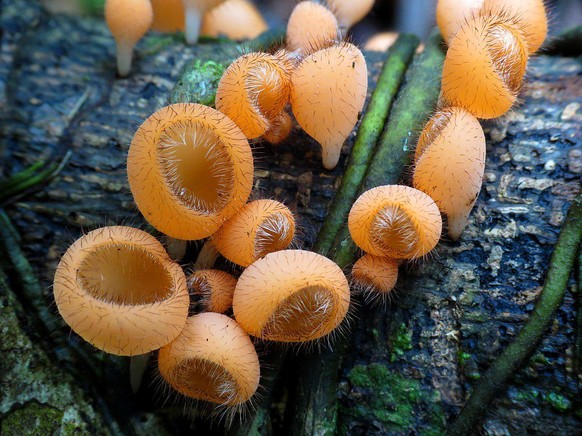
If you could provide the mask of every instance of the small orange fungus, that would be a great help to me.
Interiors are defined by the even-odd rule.
[[[438,0],[436,11],[436,17],[438,26],[445,42],[449,44],[450,40],[459,29],[462,23],[478,15],[483,7],[484,0]]]
[[[181,331],[187,319],[189,300],[185,277],[181,268],[169,258],[162,245],[152,236],[140,230],[122,226],[114,226],[97,229],[80,238],[66,251],[57,268],[54,280],[54,296],[59,312],[67,324],[84,339],[100,349],[116,355],[139,355],[157,349],[173,340]]]
[[[272,120],[269,130],[267,130],[263,136],[266,141],[272,144],[278,144],[282,142],[289,137],[293,126],[293,122],[290,114],[285,110],[277,116]]]
[[[516,101],[526,69],[528,57],[527,45],[518,23],[504,17],[486,16],[482,15],[474,18],[463,24],[460,29],[450,41],[443,68],[442,89],[443,106],[454,106],[463,107],[477,117],[486,119],[498,117],[507,112]]]
[[[199,38],[203,16],[209,11],[224,2],[226,0],[181,0],[183,5],[185,16],[185,37],[187,44],[191,45],[197,43]]]
[[[364,254],[354,265],[352,269],[352,278],[357,286],[362,288],[372,299],[378,298],[383,299],[386,295],[392,291],[396,284],[398,277],[398,261],[394,259],[382,257],[374,256],[370,254]]]
[[[195,270],[187,279],[189,289],[193,294],[202,296],[202,305],[205,311],[223,313],[232,307],[233,295],[237,280],[231,275],[222,271],[213,269]]]
[[[304,59],[294,71],[291,78],[292,83],[291,102],[292,110],[298,123],[307,133],[321,144],[323,164],[326,169],[333,169],[338,163],[343,143],[353,129],[364,106],[368,86],[367,67],[364,57],[357,47],[348,43],[342,43],[316,52]]]
[[[181,0],[150,0],[153,8],[153,17],[152,30],[163,32],[170,32],[183,31],[185,28],[185,19],[184,8]]]
[[[481,188],[485,165],[485,137],[480,124],[474,116],[462,108],[448,108],[436,113],[426,125],[419,139],[416,154],[416,166],[414,170],[413,183],[414,187],[430,196],[448,219],[448,232],[453,239],[457,240],[467,223],[467,218],[475,202]]]
[[[542,45],[546,37],[548,28],[547,15],[543,0],[485,0],[483,6],[483,13],[486,14],[504,16],[510,16],[519,22],[525,36],[528,46],[528,50],[530,54],[535,53]]]
[[[233,319],[221,314],[209,312],[189,317],[181,334],[172,342],[160,349],[158,360],[158,367],[163,378],[175,389],[182,394],[192,398],[229,406],[236,406],[249,400],[254,394],[259,386],[260,374],[259,360],[255,349],[247,333]]]
[[[228,0],[205,14],[201,32],[202,35],[217,37],[223,35],[234,40],[239,40],[255,38],[267,30],[268,26],[262,15],[253,3],[247,0]]]
[[[117,68],[119,76],[127,76],[131,69],[132,60],[134,47],[141,38],[145,35],[152,25],[153,17],[153,11],[152,6],[149,0],[107,0],[105,6],[105,18],[108,26],[115,39],[117,48]]]
[[[225,258],[245,268],[258,259],[269,253],[287,248],[291,243],[295,235],[295,219],[288,207],[278,201],[264,199],[250,202],[219,229],[213,236],[213,244]]]
[[[367,41],[364,46],[364,50],[380,52],[384,52],[390,48],[398,38],[399,34],[395,32],[382,32],[374,35],[369,39]]]
[[[180,103],[164,107],[149,117],[136,132],[130,147],[128,157],[128,179],[136,204],[146,219],[158,230],[174,238],[188,240],[202,239],[212,234],[228,219],[244,206],[252,189],[253,161],[251,149],[242,132],[229,118],[214,109],[197,104]]]
[[[245,331],[254,336],[268,340],[286,342],[300,342],[311,341],[327,335],[340,325],[347,313],[350,301],[350,293],[348,281],[342,271],[335,263],[323,256],[312,252],[299,250],[284,250],[269,254],[250,265],[242,274],[237,283],[234,296],[233,308],[235,317]]]
[[[339,37],[339,31],[337,19],[331,11],[321,4],[314,1],[304,1],[297,4],[290,17],[287,26],[287,34],[286,45],[288,50],[293,51],[299,50],[302,55],[307,55],[319,50],[326,48],[336,43]]]
[[[371,189],[362,194],[353,205],[348,218],[349,231],[354,242],[365,252],[382,257],[389,257],[397,259],[414,259],[425,255],[435,247],[440,238],[442,227],[442,220],[437,206],[429,196],[422,192],[410,187],[399,185],[387,185]]]
[[[235,60],[225,71],[218,85],[216,95],[216,108],[231,118],[249,139],[260,137],[271,127],[271,120],[277,117],[283,110],[289,101],[290,90],[289,65],[286,58],[259,52],[244,55]]]
[[[352,27],[353,25],[361,20],[371,11],[374,4],[374,0],[326,0],[330,8],[336,16],[341,26],[346,29]]]

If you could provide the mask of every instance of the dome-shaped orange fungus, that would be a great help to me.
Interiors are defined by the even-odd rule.
[[[290,88],[290,66],[286,57],[273,55],[265,53],[256,52],[244,55],[235,60],[225,71],[218,85],[216,95],[216,108],[232,119],[240,128],[247,138],[251,139],[261,137],[272,125],[271,120],[278,116],[289,102]]]
[[[374,4],[374,0],[327,0],[328,5],[337,18],[343,28],[346,29],[352,27],[353,25],[361,20],[371,11]]]
[[[391,292],[396,284],[398,276],[398,261],[394,259],[390,258],[374,256],[370,254],[365,254],[353,265],[352,272],[352,278],[356,286],[363,289],[368,295],[369,299],[374,300],[378,298],[383,299],[383,296]]]
[[[182,330],[188,314],[189,300],[185,277],[181,267],[171,260],[160,243],[152,236],[140,230],[122,226],[114,226],[97,229],[78,239],[64,254],[55,273],[54,284],[54,297],[59,312],[67,324],[84,339],[100,349],[116,355],[138,355],[157,349],[173,340]]]
[[[203,35],[217,37],[223,35],[233,40],[251,39],[257,37],[268,29],[268,25],[259,11],[251,1],[247,0],[226,0],[225,2],[210,10],[204,15],[201,33]]]
[[[425,255],[435,247],[440,238],[442,227],[441,215],[434,201],[426,194],[413,188],[400,185],[387,185],[370,189],[361,195],[353,205],[348,218],[348,224],[351,237],[358,246],[367,253],[382,257],[389,257],[397,259],[414,259]]]
[[[136,203],[145,218],[158,230],[174,238],[188,240],[201,239],[210,235],[245,204],[251,192],[254,166],[250,146],[240,129],[227,117],[214,109],[197,104],[185,104],[181,103],[164,107],[149,117],[138,129],[130,146],[127,165],[129,184]]]
[[[222,405],[235,406],[248,401],[254,394],[259,386],[260,374],[260,366],[256,351],[247,333],[233,320],[225,315],[208,312],[189,317],[182,332],[174,341],[160,349],[158,360],[158,367],[163,378],[180,393],[189,397]]]
[[[451,40],[444,63],[442,81],[442,107],[455,106],[464,108],[478,118],[496,118],[507,112],[516,101],[526,69],[528,57],[528,49],[519,23],[506,17],[482,15],[465,22]]]
[[[286,37],[286,48],[290,51],[299,51],[301,55],[307,55],[332,45],[338,41],[339,37],[339,29],[337,20],[334,14],[327,8],[323,5],[314,1],[302,1],[296,5],[288,21]]]
[[[444,41],[448,44],[453,36],[459,29],[462,23],[478,15],[483,7],[484,0],[438,0],[436,10],[436,17],[437,23]]]
[[[448,233],[454,239],[458,239],[466,225],[468,216],[481,188],[485,165],[485,137],[480,124],[476,118],[464,109],[452,107],[437,112],[426,125],[419,139],[416,152],[416,164],[413,177],[413,186],[431,197],[448,220]]]
[[[323,164],[325,168],[332,169],[337,165],[341,152],[342,145],[353,129],[364,106],[368,86],[367,67],[364,57],[357,47],[348,43],[343,43],[318,51],[306,57],[293,72],[291,79],[292,84],[291,99],[292,110],[298,123],[307,133],[321,144]]]
[[[233,295],[237,280],[231,275],[223,271],[212,269],[204,269],[195,271],[187,277],[187,281],[189,290],[192,294],[201,296],[201,304],[204,311],[223,313],[232,307]]]
[[[242,274],[237,283],[235,290],[233,305],[235,317],[245,331],[254,336],[268,340],[286,342],[300,342],[311,341],[327,335],[340,325],[348,311],[350,300],[350,291],[348,282],[342,271],[335,263],[323,256],[312,252],[299,250],[284,250],[269,254],[250,265]]]

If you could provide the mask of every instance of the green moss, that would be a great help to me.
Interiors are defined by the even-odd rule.
[[[31,401],[10,413],[2,420],[0,433],[7,435],[50,435],[56,433],[61,426],[61,422],[63,418],[64,412],[55,408],[41,404],[35,401]]]
[[[184,102],[198,103],[209,106],[213,106],[215,101],[216,91],[219,82],[225,69],[225,65],[211,60],[204,61],[198,60],[193,61],[185,68],[184,72],[172,91],[170,98],[171,103]]]
[[[398,328],[395,333],[392,337],[390,342],[392,351],[390,359],[392,363],[393,362],[403,355],[405,351],[412,349],[412,333],[403,322]]]
[[[347,376],[353,390],[364,395],[365,399],[342,409],[342,413],[362,421],[368,421],[372,419],[382,423],[385,430],[391,433],[404,433],[416,426],[415,420],[421,412],[429,414],[422,419],[427,428],[425,434],[441,434],[444,423],[443,413],[438,400],[438,395],[424,393],[421,389],[420,381],[390,372],[388,368],[380,364],[375,363],[366,366],[360,365],[354,367]]]
[[[553,408],[561,412],[566,412],[571,409],[572,405],[571,401],[563,395],[555,392],[552,392],[543,396],[546,403],[550,404]]]
[[[468,362],[471,357],[472,356],[468,353],[464,352],[461,350],[459,350],[458,353],[458,360],[460,365],[464,365]]]

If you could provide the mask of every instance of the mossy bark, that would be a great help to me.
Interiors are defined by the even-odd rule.
[[[193,61],[221,63],[237,54],[236,45],[207,43],[188,49],[177,38],[151,35],[139,44],[132,74],[126,79],[115,78],[114,43],[102,21],[47,15],[34,1],[16,0],[1,9],[2,40],[0,70],[0,177],[6,177],[40,160],[56,161],[71,149],[70,162],[48,186],[2,205],[21,236],[19,243],[40,282],[35,301],[47,304],[49,314],[40,315],[23,295],[13,268],[8,268],[1,290],[0,345],[2,352],[0,411],[2,431],[36,427],[50,432],[176,434],[189,430],[210,431],[210,422],[184,413],[180,400],[164,404],[165,396],[149,385],[157,376],[153,363],[137,396],[130,392],[127,359],[104,355],[83,343],[56,316],[49,287],[59,258],[70,242],[84,231],[105,224],[145,225],[132,200],[126,180],[125,156],[135,128],[154,110],[167,102],[186,65]],[[488,141],[486,178],[469,226],[458,243],[443,241],[434,256],[404,268],[389,308],[362,308],[360,318],[351,322],[352,335],[337,385],[339,433],[365,434],[441,433],[464,404],[476,380],[514,336],[530,314],[543,283],[548,261],[566,210],[581,186],[582,64],[576,59],[540,56],[532,61],[521,105],[505,118],[484,124]],[[575,433],[579,427],[579,381],[571,366],[576,332],[575,296],[571,286],[545,339],[525,367],[518,371],[507,392],[493,403],[482,427],[485,433]],[[257,166],[254,196],[277,198],[295,204],[302,229],[298,244],[310,249],[322,223],[353,144],[353,136],[346,142],[339,166],[332,172],[321,169],[319,146],[297,128],[289,142],[276,147],[256,144]],[[271,419],[255,431],[266,434],[282,432],[285,400],[289,401],[292,368],[284,366],[272,396]],[[367,54],[372,90],[384,56]],[[213,425],[212,432],[222,433],[221,425]],[[49,334],[37,334],[47,324]],[[300,356],[317,350],[298,350]],[[265,351],[277,355],[279,348]]]

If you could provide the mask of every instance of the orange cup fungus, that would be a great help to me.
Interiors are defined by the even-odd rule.
[[[442,227],[442,220],[437,206],[429,196],[422,192],[410,187],[399,185],[387,185],[370,189],[361,195],[353,205],[348,218],[349,231],[354,242],[365,252],[382,257],[389,257],[397,259],[414,259],[425,255],[435,247],[440,238]]]
[[[342,28],[346,29],[352,27],[353,25],[361,20],[371,11],[374,4],[374,0],[326,0],[330,8],[336,16]]]
[[[235,60],[225,71],[218,85],[216,95],[216,108],[231,118],[240,128],[247,138],[251,139],[260,137],[271,128],[273,119],[277,118],[288,103],[290,94],[289,62],[285,57],[256,52],[244,55]]]
[[[416,163],[413,179],[413,186],[431,197],[448,220],[448,234],[456,241],[467,224],[467,218],[476,200],[481,188],[485,165],[485,137],[481,126],[476,118],[464,109],[453,107],[438,111],[426,125],[419,139],[416,152]]]
[[[179,103],[162,108],[147,119],[136,132],[129,150],[127,168],[130,188],[139,209],[147,220],[158,230],[176,239],[193,240],[208,237],[245,204],[251,192],[254,166],[251,149],[243,133],[229,118],[214,109],[197,104]]]
[[[286,342],[300,342],[311,341],[327,335],[338,327],[347,314],[350,301],[350,291],[348,282],[343,272],[335,263],[323,256],[312,252],[299,250],[284,250],[269,254],[250,265],[242,274],[237,283],[234,296],[233,307],[235,317],[245,331],[254,336],[268,340]]]
[[[268,253],[285,249],[290,245],[295,235],[295,219],[288,207],[278,201],[266,200],[257,200],[249,203],[220,228],[213,236],[212,241],[217,250],[227,259],[239,265],[246,267]]]
[[[115,39],[116,43],[117,69],[120,76],[127,76],[131,69],[133,53],[134,48],[138,41],[145,35],[152,25],[153,17],[153,11],[152,6],[149,0],[107,0],[105,4],[105,19],[110,30]]]
[[[204,269],[195,271],[188,277],[187,281],[189,289],[192,294],[201,296],[201,303],[205,311],[223,313],[232,307],[233,295],[237,280],[231,275],[223,271],[212,269]]]
[[[445,42],[449,44],[451,39],[461,26],[461,24],[472,18],[478,16],[483,6],[484,0],[438,0],[436,10],[436,20],[442,36]]]
[[[260,374],[259,360],[255,349],[247,333],[233,319],[221,314],[208,312],[189,317],[181,334],[172,342],[160,349],[158,360],[158,365],[161,375],[175,390],[189,397],[222,405],[233,406],[239,405],[249,400],[254,394],[259,386]]]
[[[293,122],[290,114],[285,110],[271,120],[270,128],[265,133],[263,137],[266,141],[272,144],[278,144],[282,142],[289,137],[293,127]]]
[[[239,40],[255,38],[267,30],[268,26],[262,15],[253,3],[247,0],[228,0],[207,12],[204,17],[201,31],[201,35],[216,37],[223,35],[233,40]]]
[[[528,57],[527,45],[518,23],[505,17],[487,16],[481,15],[465,22],[450,42],[443,67],[442,90],[443,106],[458,106],[466,109],[478,118],[496,118],[507,112],[516,101],[526,69]]]
[[[153,17],[152,30],[163,32],[170,32],[183,31],[185,28],[185,15],[182,0],[150,0],[153,8]]]
[[[304,1],[297,4],[290,17],[287,26],[286,48],[291,51],[298,51],[303,55],[307,55],[319,50],[326,48],[336,43],[339,37],[339,29],[337,20],[334,14],[327,8],[323,5],[314,1]]]
[[[365,254],[353,265],[352,272],[352,278],[355,284],[366,292],[371,299],[379,298],[384,299],[395,287],[398,277],[398,261],[394,259],[390,258],[374,256],[370,254]]]
[[[483,13],[494,16],[507,17],[511,17],[513,21],[518,21],[523,32],[528,46],[528,52],[531,54],[535,53],[541,46],[546,38],[548,29],[547,16],[543,0],[484,0],[483,9]]]
[[[185,277],[181,267],[171,260],[160,243],[152,236],[140,230],[122,226],[114,226],[97,229],[80,238],[66,251],[57,268],[54,280],[54,296],[59,312],[67,324],[84,339],[100,349],[116,355],[139,355],[155,350],[173,340],[183,328],[188,314],[189,300]]]
[[[318,51],[306,57],[293,72],[292,77],[291,104],[293,113],[298,123],[307,133],[321,144],[323,165],[328,169],[333,169],[338,163],[343,143],[353,129],[364,106],[368,83],[366,62],[362,53],[356,46],[348,43],[343,43]]]
[[[182,0],[185,16],[185,37],[187,44],[191,45],[197,43],[199,38],[203,16],[209,11],[224,2],[226,0]]]

